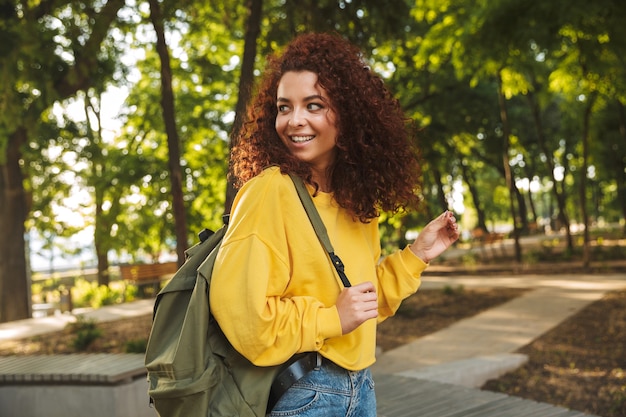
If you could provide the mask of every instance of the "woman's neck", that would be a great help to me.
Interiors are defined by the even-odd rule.
[[[328,172],[320,172],[316,170],[312,170],[312,181],[318,185],[319,191],[323,192],[328,193],[332,192],[331,185],[330,176],[329,178]]]

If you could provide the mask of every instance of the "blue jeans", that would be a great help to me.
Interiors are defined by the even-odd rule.
[[[271,417],[289,416],[310,417],[376,417],[376,401],[373,380],[369,369],[358,371],[348,371],[323,358],[321,367],[315,369],[291,386],[277,403],[269,415]]]

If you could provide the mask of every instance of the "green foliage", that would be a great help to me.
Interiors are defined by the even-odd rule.
[[[129,340],[124,343],[124,352],[129,353],[145,353],[147,346],[147,339],[138,339],[134,340]]]
[[[123,281],[114,281],[109,284],[110,287],[115,288],[118,292],[122,293],[122,302],[128,302],[132,301],[136,299],[139,292],[138,290],[138,286],[133,284],[128,283]]]
[[[98,308],[107,305],[111,305],[119,303],[123,301],[129,301],[132,297],[127,297],[124,291],[126,290],[123,283],[112,283],[108,286],[100,285],[96,282],[90,282],[83,279],[77,279],[72,292],[74,307],[87,307]]]
[[[472,269],[476,267],[478,264],[479,256],[477,253],[473,252],[468,252],[463,255],[461,259],[463,265],[467,267]]]
[[[611,399],[610,410],[615,413],[616,416],[623,414],[624,410],[626,410],[626,384],[625,384],[618,388],[620,389],[616,389],[612,392],[609,392]],[[618,368],[613,370],[612,373],[616,374],[616,377],[623,376],[626,371]]]
[[[523,264],[530,265],[534,265],[535,263],[536,265],[539,260],[540,256],[537,252],[538,251],[525,251],[522,257],[522,260]]]
[[[561,2],[529,2],[514,0],[501,2],[370,0],[357,2],[274,0],[264,3],[255,67],[258,76],[268,54],[278,51],[296,32],[335,30],[363,47],[365,61],[382,76],[419,129],[416,140],[423,158],[423,211],[380,221],[384,253],[405,244],[405,230],[419,230],[429,220],[463,196],[468,219],[461,219],[465,228],[481,223],[491,227],[512,224],[509,194],[503,171],[503,153],[506,148],[514,180],[533,179],[542,189],[526,196],[536,202],[536,214],[526,207],[528,221],[537,221],[536,217],[553,218],[561,208],[573,222],[581,219],[581,200],[589,200],[589,215],[613,223],[626,217],[626,145],[623,116],[626,99],[626,76],[622,59],[626,54],[626,11],[622,3],[609,0]],[[37,2],[10,4],[0,18],[0,35],[13,41],[2,44],[0,119],[0,166],[7,162],[21,165],[31,211],[26,226],[44,239],[47,249],[66,254],[83,248],[60,247],[59,239],[91,227],[100,255],[114,253],[132,260],[153,260],[175,246],[166,135],[162,120],[160,66],[144,3],[127,7],[122,0],[108,1],[105,8],[98,2],[62,2],[43,9]],[[231,126],[235,117],[248,11],[246,2],[202,1],[162,3],[171,57],[177,128],[180,136],[185,208],[191,242],[201,228],[218,228],[223,210]],[[578,198],[583,165],[581,142],[581,113],[591,96],[597,97],[591,119],[588,164],[590,168],[586,197]],[[129,93],[115,127],[106,126],[104,92],[110,87]],[[78,305],[100,305],[118,300],[120,291],[80,286]],[[25,128],[26,139],[12,161],[5,161],[8,142],[17,128]],[[498,88],[504,93],[511,137],[505,137]],[[67,198],[81,191],[89,196],[76,205]],[[560,208],[554,192],[561,192],[564,204]],[[45,294],[45,288],[34,286],[34,294]],[[61,207],[72,216],[58,217]],[[4,236],[10,244],[21,236]],[[598,249],[597,258],[611,250]]]
[[[68,324],[68,326],[74,335],[75,335],[72,341],[72,345],[76,351],[84,351],[97,339],[102,336],[102,330],[98,326],[96,320],[86,318],[83,316],[77,316],[76,322]]]
[[[379,220],[379,231],[381,239],[381,246],[383,255],[386,255],[394,251],[399,247],[403,248],[409,243],[406,239],[405,234],[407,230],[408,220],[407,216],[403,214],[393,215],[386,213],[381,213]]]
[[[44,286],[40,283],[33,283],[31,286],[31,294],[34,300],[36,299],[40,302],[44,301],[43,300],[43,292]]]
[[[449,285],[445,285],[442,290],[443,293],[450,296],[459,295],[463,293],[464,291],[464,286],[462,285],[458,285],[455,289],[454,287]]]
[[[592,259],[596,261],[600,261],[621,260],[626,259],[626,246],[615,245],[599,245],[593,246]]]

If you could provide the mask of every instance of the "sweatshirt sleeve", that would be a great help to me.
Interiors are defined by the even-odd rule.
[[[377,268],[377,274],[379,282],[379,322],[383,321],[390,316],[394,315],[403,300],[417,291],[421,283],[421,275],[428,265],[413,253],[408,245],[402,250],[400,250],[384,258],[379,264]]]

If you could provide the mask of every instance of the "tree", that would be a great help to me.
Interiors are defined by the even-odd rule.
[[[100,93],[92,98],[88,91],[83,97],[85,117],[84,132],[87,141],[81,153],[86,165],[90,167],[89,173],[83,172],[81,177],[93,190],[95,207],[94,224],[94,243],[97,262],[97,275],[98,285],[109,285],[109,266],[108,253],[111,246],[110,239],[107,239],[111,225],[110,219],[105,214],[105,194],[108,187],[103,181],[109,176],[107,162],[113,156],[108,153],[105,147],[102,135],[101,100]],[[95,117],[95,129],[91,123],[91,114]]]
[[[55,102],[69,97],[90,85],[91,74],[104,69],[100,65],[101,52],[100,47],[124,2],[123,0],[110,0],[102,7],[91,1],[40,2],[30,6],[22,2],[13,2],[2,7],[2,30],[15,41],[3,43],[2,83],[5,87],[0,118],[0,221],[0,230],[4,231],[0,243],[0,322],[15,320],[30,317],[29,281],[25,255],[25,224],[29,211],[24,174],[21,164],[23,153],[22,149],[36,134],[40,116]]]
[[[161,66],[161,104],[168,145],[168,161],[172,199],[175,223],[176,247],[179,266],[185,262],[185,251],[188,247],[186,216],[183,197],[182,182],[182,175],[180,163],[180,143],[176,123],[174,97],[172,86],[172,73],[170,63],[170,58],[163,25],[163,18],[158,0],[149,0],[150,8],[150,18],[156,33],[157,41],[156,48],[159,55]]]
[[[244,40],[244,48],[240,72],[237,102],[235,110],[235,118],[231,130],[229,148],[232,149],[236,144],[236,139],[244,120],[247,105],[250,100],[254,83],[254,72],[257,48],[257,42],[260,32],[263,2],[262,0],[250,0],[246,2],[246,7],[248,11]],[[230,213],[230,209],[236,193],[232,179],[230,179],[227,186],[225,200],[224,214]]]
[[[571,107],[580,109],[577,118],[582,121],[579,126],[580,162],[579,185],[579,208],[583,225],[583,254],[582,259],[584,267],[588,267],[591,260],[589,236],[588,196],[587,189],[588,179],[590,131],[591,121],[599,96],[604,93],[615,94],[612,68],[623,68],[623,65],[617,64],[626,49],[624,43],[624,29],[621,23],[626,15],[626,8],[622,2],[607,0],[590,6],[585,2],[577,2],[569,6],[566,13],[560,13],[559,39],[562,47],[556,52],[561,58],[559,67],[555,71],[563,80],[554,84],[555,90],[569,98],[570,103],[581,103]],[[570,86],[566,80],[577,81]]]

